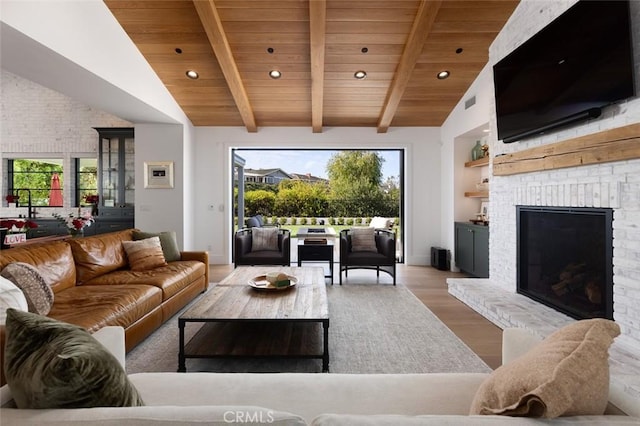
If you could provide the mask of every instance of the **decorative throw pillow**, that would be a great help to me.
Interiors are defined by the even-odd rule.
[[[595,415],[603,414],[607,405],[609,388],[609,375],[608,350],[615,337],[620,334],[619,326],[612,321],[603,319],[592,319],[575,322],[555,332],[525,354],[507,364],[496,369],[482,384],[475,395],[470,414],[521,416],[553,418],[560,416]]]
[[[158,233],[154,233],[138,231],[133,231],[133,240],[135,241],[142,240],[154,237],[158,237],[159,238],[163,254],[166,262],[172,262],[181,260],[180,250],[178,246],[176,232],[174,231],[167,231]]]
[[[9,308],[14,308],[23,311],[28,311],[28,304],[23,292],[13,283],[0,275],[0,325],[4,325],[6,318],[6,310]]]
[[[159,237],[153,237],[147,239],[136,241],[122,241],[123,246],[127,256],[131,270],[136,271],[142,271],[152,269],[158,267],[167,265],[162,250]]]
[[[389,219],[383,217],[379,217],[377,216],[372,218],[371,222],[369,223],[369,227],[371,227],[375,229],[387,229],[389,226]]]
[[[377,251],[375,239],[375,229],[372,227],[355,227],[351,229],[351,243],[353,252],[369,251],[375,252]]]
[[[261,251],[265,250],[272,251],[278,251],[278,235],[279,229],[274,227],[261,228],[253,227],[252,230],[252,247],[251,251]]]
[[[21,262],[15,262],[7,265],[0,274],[3,277],[14,283],[23,293],[27,301],[29,312],[46,315],[50,312],[54,297],[53,291],[49,285],[43,278],[35,267],[29,264]]]
[[[129,381],[124,369],[113,355],[85,330],[78,326],[61,322],[36,314],[11,309],[7,311],[5,357],[4,363],[7,383],[11,389],[17,408],[24,409],[69,408],[83,408],[103,406],[139,406],[144,404],[137,390]]]

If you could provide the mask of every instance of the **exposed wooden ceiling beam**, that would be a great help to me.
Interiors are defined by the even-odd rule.
[[[378,133],[386,133],[392,121],[404,92],[410,79],[416,63],[422,51],[425,42],[432,29],[437,14],[443,0],[432,1],[422,0],[415,18],[393,80],[389,88],[378,123],[377,128]]]
[[[311,91],[312,113],[312,129],[314,133],[321,133],[323,124],[324,78],[325,47],[326,33],[326,0],[309,0],[309,7],[310,29],[310,49],[311,71]]]
[[[219,16],[216,8],[214,0],[203,1],[201,0],[194,0],[193,2],[221,68],[225,78],[241,116],[247,131],[252,132],[257,132],[257,128],[253,111],[236,63],[234,58]]]

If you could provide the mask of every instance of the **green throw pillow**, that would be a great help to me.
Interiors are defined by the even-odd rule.
[[[144,404],[138,392],[130,382],[123,368],[112,354],[85,330],[80,327],[35,314],[10,308],[7,312],[6,327],[6,343],[4,357],[4,365],[6,380],[11,390],[17,407],[23,409],[70,408],[142,406]]]
[[[162,249],[166,262],[172,262],[181,260],[180,250],[177,243],[176,231],[167,231],[158,233],[154,233],[138,231],[133,231],[133,240],[141,240],[153,237],[159,237]]]

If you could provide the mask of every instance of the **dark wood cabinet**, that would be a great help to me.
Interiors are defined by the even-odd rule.
[[[129,229],[134,227],[134,222],[133,217],[120,217],[116,218],[106,217],[97,217],[91,226],[84,228],[83,232],[84,236],[89,236],[122,230]],[[38,224],[38,228],[30,229],[28,233],[28,238],[43,237],[57,235],[65,235],[69,233],[66,226],[56,219],[50,219],[33,219]]]
[[[100,234],[128,229],[133,228],[134,224],[133,217],[129,218],[121,218],[117,219],[107,218],[100,217],[93,225],[96,234]]]
[[[65,225],[59,221],[55,219],[32,219],[39,227],[28,230],[28,238],[44,237],[48,236],[57,235],[64,235],[68,233]]]
[[[489,278],[489,226],[484,226],[461,222],[455,222],[455,261],[458,268],[476,277],[485,278]]]

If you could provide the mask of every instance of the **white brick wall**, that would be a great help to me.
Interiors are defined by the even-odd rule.
[[[83,157],[97,157],[98,136],[93,127],[132,127],[131,123],[109,114],[91,108],[59,93],[17,76],[4,70],[0,70],[0,145],[0,174],[2,178],[0,185],[0,194],[6,195],[7,177],[4,167],[6,158],[21,157],[25,156],[62,158],[64,170],[71,170],[72,158]],[[73,186],[73,176],[65,173],[63,185],[65,206],[69,207]],[[0,208],[0,216],[5,217],[17,213],[7,208]]]
[[[623,334],[640,344],[640,160],[618,162],[507,176],[494,176],[491,181],[490,194],[491,233],[490,240],[490,272],[491,282],[512,292],[516,291],[516,205],[599,207],[610,207],[614,209],[614,317],[621,327]],[[492,118],[491,152],[497,154],[514,152],[634,123],[640,122],[640,96],[605,109],[601,118],[542,136],[511,144],[504,144],[495,140],[495,115]],[[560,1],[523,0],[490,49],[490,62],[495,63],[572,5],[576,0]],[[636,87],[640,88],[640,9],[640,2],[631,2],[631,10],[635,51],[634,58],[636,69]]]

